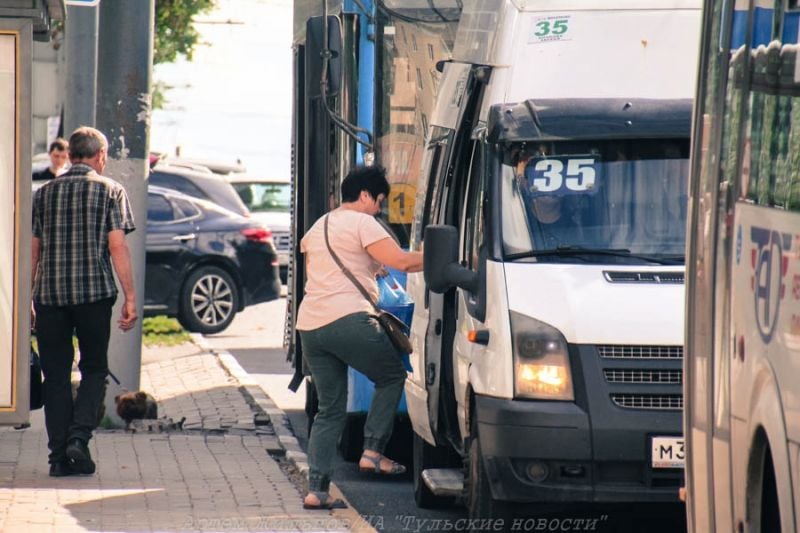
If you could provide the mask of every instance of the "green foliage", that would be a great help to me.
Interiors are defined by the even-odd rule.
[[[151,104],[154,109],[162,109],[166,101],[165,93],[170,88],[163,82],[159,81],[155,81],[152,86],[152,97]]]
[[[175,345],[189,342],[190,338],[188,334],[175,319],[164,316],[147,317],[143,320],[142,329],[142,336],[143,344],[150,346],[153,345]]]
[[[177,320],[161,315],[159,316],[144,318],[142,326],[142,331],[143,335],[154,334],[166,334],[183,332],[183,329],[180,325]]]
[[[208,12],[214,5],[214,0],[156,0],[155,11],[154,64],[174,62],[180,54],[191,60],[199,35],[193,25],[193,18],[197,15]]]
[[[100,428],[108,430],[113,429],[119,429],[122,427],[114,422],[112,418],[108,415],[104,415],[102,419],[98,425]]]

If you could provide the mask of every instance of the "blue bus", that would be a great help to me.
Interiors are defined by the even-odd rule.
[[[417,172],[426,147],[425,133],[437,90],[442,62],[449,60],[460,10],[460,2],[453,0],[410,1],[406,0],[345,0],[334,2],[295,0],[294,5],[293,51],[294,64],[292,150],[292,239],[297,244],[316,219],[340,204],[340,182],[354,165],[378,163],[385,167],[391,188],[383,218],[394,232],[402,246],[407,246],[416,197]],[[285,342],[288,358],[296,370],[290,388],[296,391],[306,379],[306,411],[310,426],[316,411],[316,398],[313,385],[304,366],[299,338],[294,329],[294,318],[303,295],[305,273],[302,255],[294,245],[289,270]],[[351,368],[348,402],[348,423],[339,446],[346,460],[356,460],[361,452],[363,423],[372,395],[372,383]],[[410,447],[411,432],[402,400],[398,413],[398,423],[389,449],[407,455]]]

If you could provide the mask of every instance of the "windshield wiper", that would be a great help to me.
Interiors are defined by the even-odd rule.
[[[684,258],[660,257],[644,254],[633,254],[629,249],[619,248],[615,249],[589,248],[577,246],[565,245],[551,249],[535,250],[507,255],[505,259],[514,260],[535,257],[541,257],[552,256],[563,257],[593,255],[601,255],[630,258],[643,260],[658,264],[665,265],[682,264]]]

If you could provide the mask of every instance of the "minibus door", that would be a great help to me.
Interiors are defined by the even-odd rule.
[[[471,134],[474,127],[482,86],[475,73],[484,67],[449,62],[445,66],[444,75],[432,121],[433,131],[448,132],[440,136],[445,149],[440,164],[432,166],[428,192],[433,195],[430,202],[431,213],[426,222],[432,224],[447,224],[459,227],[465,199],[472,145]],[[452,356],[456,327],[456,288],[439,295],[427,290],[429,308],[424,363],[430,425],[438,443],[447,440],[453,443],[460,443],[455,392],[455,362]]]

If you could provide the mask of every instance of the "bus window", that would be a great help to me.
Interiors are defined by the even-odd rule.
[[[800,209],[797,189],[800,185],[800,102],[800,84],[795,79],[796,60],[799,48],[797,44],[782,44],[774,40],[769,46],[760,46],[752,52],[751,84],[749,92],[749,146],[746,152],[748,163],[743,170],[743,184],[747,199],[755,204],[786,209]]]

